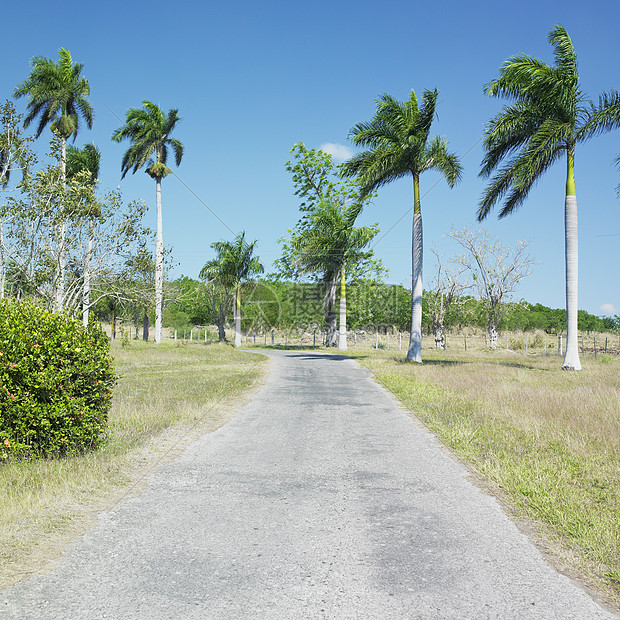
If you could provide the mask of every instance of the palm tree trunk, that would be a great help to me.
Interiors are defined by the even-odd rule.
[[[338,273],[334,277],[329,279],[326,283],[327,290],[324,299],[324,305],[326,325],[326,336],[325,347],[335,347],[337,344],[338,331],[337,333],[337,315],[334,311],[334,307],[338,282]]]
[[[347,351],[347,337],[346,314],[346,285],[345,268],[343,264],[341,271],[340,294],[340,305],[339,312],[340,310],[339,323],[339,332],[338,349],[342,351]]]
[[[566,298],[567,320],[567,336],[566,351],[562,369],[567,370],[581,370],[578,348],[578,237],[577,204],[576,195],[567,195],[565,202],[565,249],[566,271]]]
[[[162,220],[161,193],[161,178],[156,176],[156,198],[157,220],[156,243],[155,270],[155,342],[160,344],[162,337],[162,315],[163,293],[163,243]]]
[[[236,294],[234,319],[235,321],[235,347],[240,348],[242,343],[241,340],[241,307],[240,288],[237,288]]]
[[[568,147],[567,152],[567,174],[565,208],[565,243],[567,334],[566,352],[562,369],[567,370],[581,370],[581,366],[578,351],[578,228],[577,205],[574,172],[574,148]]]
[[[421,349],[422,343],[422,334],[421,330],[422,318],[422,305],[423,283],[422,277],[423,255],[423,236],[422,221],[419,190],[419,177],[414,175],[414,208],[412,236],[412,308],[410,342],[406,358],[407,361],[422,363]]]

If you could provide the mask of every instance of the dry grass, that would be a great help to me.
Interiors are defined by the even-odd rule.
[[[60,553],[67,542],[83,531],[93,522],[97,511],[116,502],[133,488],[164,459],[174,456],[193,439],[224,424],[262,379],[266,370],[265,357],[236,351],[225,345],[158,345],[133,342],[128,346],[114,345],[113,354],[122,377],[115,391],[107,440],[100,450],[78,457],[56,460],[2,463],[0,471],[0,588],[8,585],[44,568]]]
[[[405,363],[402,355],[374,352],[359,355],[360,363],[374,371],[377,379],[400,398],[406,406],[449,446],[504,495],[517,513],[541,525],[540,529],[562,559],[567,570],[576,570],[588,582],[606,590],[617,605],[620,598],[620,359],[607,357],[581,359],[585,370],[575,373],[562,372],[558,357],[528,357],[497,353],[428,352],[422,365]]]

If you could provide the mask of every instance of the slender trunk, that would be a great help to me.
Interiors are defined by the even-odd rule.
[[[147,308],[144,308],[143,325],[143,340],[148,343],[149,337],[149,332],[150,320],[148,314]]]
[[[578,348],[578,234],[577,203],[575,194],[568,194],[565,200],[565,250],[566,272],[566,294],[567,330],[566,351],[562,369],[567,370],[581,370]],[[574,193],[574,180],[573,188]]]
[[[338,274],[337,274],[326,283],[327,288],[324,300],[324,304],[326,325],[326,339],[325,346],[329,347],[333,347],[337,346],[338,331],[337,330],[337,315],[334,309],[338,280]]]
[[[347,351],[347,337],[346,314],[346,279],[345,268],[343,264],[341,271],[340,294],[340,305],[339,330],[338,349],[342,351]]]
[[[4,225],[2,221],[0,221],[0,300],[4,299],[5,295],[5,291],[6,271],[5,262],[4,239]]]
[[[422,276],[423,254],[423,235],[421,209],[419,191],[419,176],[414,174],[414,209],[412,239],[412,307],[410,341],[408,352],[406,357],[407,361],[422,362],[421,347],[422,349],[422,333],[421,329],[422,321],[422,305],[423,283]]]
[[[90,297],[90,262],[93,246],[93,222],[89,220],[88,247],[85,259],[84,270],[83,295],[82,312],[82,319],[84,327],[88,326],[89,319]]]
[[[116,325],[117,317],[116,308],[113,308],[112,319],[111,341],[114,342],[116,338]]]
[[[64,205],[63,203],[62,210],[59,214],[61,220],[58,226],[57,237],[57,252],[55,280],[55,312],[60,313],[63,309],[65,293],[65,254],[66,232],[66,219],[64,211]],[[66,182],[66,138],[61,137],[61,179],[64,191]]]
[[[234,346],[237,348],[240,348],[242,343],[241,340],[241,306],[240,287],[238,287],[236,292],[235,307],[234,320],[235,318],[235,342]]]
[[[435,341],[436,349],[439,350],[444,350],[446,349],[444,329],[443,328],[443,324],[439,322],[433,322],[433,332]]]
[[[489,346],[493,350],[497,349],[498,345],[498,334],[494,318],[489,317],[488,324]]]
[[[162,315],[163,293],[163,243],[162,220],[161,193],[161,177],[156,177],[156,197],[157,219],[156,244],[155,269],[155,342],[160,344],[162,337]]]

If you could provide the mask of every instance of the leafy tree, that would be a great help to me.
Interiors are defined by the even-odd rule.
[[[40,56],[35,57],[31,63],[31,75],[14,89],[15,98],[28,97],[27,114],[24,120],[24,127],[28,127],[35,119],[39,119],[36,134],[37,139],[49,123],[52,132],[61,140],[61,180],[64,186],[66,170],[66,143],[69,138],[76,138],[79,130],[80,116],[91,129],[93,122],[93,109],[87,97],[90,93],[89,81],[82,76],[83,63],[73,63],[70,52],[63,48],[59,48],[59,62]],[[65,257],[64,253],[66,222],[64,218],[60,218],[58,225],[58,264],[56,310],[60,311],[63,305],[65,273]]]
[[[291,239],[295,266],[300,273],[323,274],[324,279],[330,282],[335,282],[340,278],[340,320],[338,346],[340,350],[347,350],[346,333],[346,279],[348,266],[358,264],[372,257],[372,251],[363,251],[379,231],[377,226],[354,227],[354,224],[362,209],[362,203],[353,203],[348,206],[340,205],[328,199],[317,204],[309,217],[309,225]],[[328,294],[333,294],[334,300],[329,302],[332,307],[335,300],[336,287],[331,287]]]
[[[420,107],[413,89],[409,99],[402,103],[386,93],[377,102],[377,112],[369,122],[359,123],[350,130],[350,137],[354,144],[368,149],[354,156],[343,165],[342,171],[345,176],[358,176],[363,196],[397,179],[411,175],[414,193],[412,249],[412,305],[410,342],[406,359],[410,361],[422,362],[421,352],[423,235],[419,182],[420,175],[428,170],[435,170],[441,173],[452,188],[461,177],[461,166],[457,156],[448,152],[445,139],[437,137],[429,139],[429,133],[435,113],[438,94],[436,89],[432,91],[424,91]]]
[[[286,169],[291,175],[296,189],[294,194],[302,200],[299,209],[302,215],[286,240],[282,238],[283,249],[282,256],[275,264],[278,276],[298,280],[310,278],[321,282],[324,290],[323,297],[326,331],[326,346],[335,346],[338,340],[337,315],[333,310],[339,284],[342,292],[342,270],[343,242],[348,236],[352,242],[354,237],[374,231],[372,237],[378,233],[377,226],[354,230],[366,232],[351,233],[354,221],[372,196],[361,196],[359,182],[355,180],[345,181],[339,177],[340,167],[334,163],[331,155],[317,149],[309,149],[299,141],[291,150],[295,160],[287,162]],[[372,252],[353,251],[352,246],[347,251],[346,266],[351,281],[370,277],[373,273],[380,278],[385,271],[381,262],[374,259]],[[330,225],[334,227],[329,241],[325,232]],[[317,251],[317,242],[323,243],[322,249]],[[349,225],[344,221],[354,215]],[[330,250],[330,244],[334,244],[334,250]],[[314,250],[308,250],[314,244]]]
[[[123,179],[131,168],[133,173],[146,165],[146,171],[156,182],[157,231],[155,261],[155,342],[160,343],[162,335],[163,274],[164,256],[161,201],[161,182],[171,171],[166,165],[169,147],[173,150],[177,167],[179,166],[183,155],[183,146],[179,139],[169,137],[180,119],[177,109],[170,109],[166,116],[159,107],[150,101],[144,100],[142,108],[132,108],[128,110],[125,124],[113,133],[112,139],[119,142],[127,138],[132,144],[124,155],[121,166]]]
[[[225,291],[228,299],[232,293],[235,299],[234,311],[235,331],[235,347],[241,347],[241,285],[249,280],[254,276],[263,273],[264,269],[258,258],[253,255],[257,240],[250,243],[245,240],[245,232],[241,232],[233,242],[224,241],[211,243],[211,247],[216,251],[217,256],[205,264],[200,273],[200,278],[219,286]],[[223,302],[220,306],[219,328],[221,341],[223,332],[222,309],[227,308]]]
[[[601,132],[618,126],[620,119],[620,98],[616,92],[601,97],[598,108],[589,103],[579,86],[576,54],[572,42],[565,29],[558,25],[549,34],[549,42],[553,46],[555,62],[551,67],[540,60],[526,56],[516,56],[505,61],[498,77],[485,86],[486,95],[512,100],[514,105],[508,105],[487,124],[484,137],[485,156],[482,163],[481,177],[493,176],[481,200],[478,212],[478,221],[483,220],[497,202],[505,201],[499,217],[508,215],[522,205],[534,184],[555,161],[565,154],[567,164],[565,210],[567,339],[566,353],[562,368],[568,370],[581,370],[578,349],[578,306],[577,289],[578,267],[577,242],[578,230],[574,167],[576,145]]]

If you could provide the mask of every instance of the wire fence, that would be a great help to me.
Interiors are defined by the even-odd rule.
[[[531,332],[499,332],[496,349],[523,355],[563,356],[565,352],[566,338],[565,334],[549,334],[543,331]],[[280,329],[252,330],[242,334],[242,344],[271,347],[324,347],[327,333],[319,329],[309,330],[291,328],[293,329]],[[347,349],[402,351],[407,351],[409,344],[409,333],[395,330],[352,330],[347,332]],[[466,330],[445,332],[445,348],[449,351],[468,352],[490,350],[490,342],[487,334],[484,330],[468,329]],[[580,354],[597,354],[620,355],[620,334],[585,332],[580,332],[578,339]],[[178,343],[211,345],[219,341],[218,332],[216,326],[187,328],[180,330],[164,329],[164,339]],[[142,339],[143,334],[141,329],[130,326],[116,330],[116,338],[128,341],[134,339]],[[422,349],[426,351],[438,349],[432,334],[423,334]],[[227,342],[234,342],[234,330],[227,328],[225,331]],[[108,325],[107,331],[110,336],[111,331]]]

